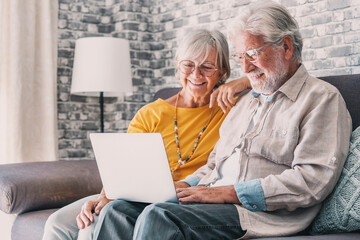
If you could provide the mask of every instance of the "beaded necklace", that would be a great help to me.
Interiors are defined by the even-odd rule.
[[[178,93],[176,98],[175,109],[174,127],[175,129],[175,140],[177,147],[177,151],[179,160],[178,161],[178,165],[174,168],[172,170],[173,175],[174,173],[174,172],[180,168],[180,166],[184,165],[187,161],[188,162],[194,153],[197,147],[200,140],[200,138],[208,126],[212,117],[215,107],[213,107],[209,118],[205,126],[201,131],[197,137],[195,141],[195,143],[190,155],[183,161],[181,155],[179,141],[178,133],[177,116],[177,108],[178,100],[180,93]]]

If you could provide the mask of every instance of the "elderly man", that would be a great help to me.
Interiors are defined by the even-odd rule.
[[[348,150],[351,131],[351,120],[344,101],[337,89],[329,84],[310,76],[301,62],[302,39],[296,22],[284,7],[270,1],[253,4],[234,21],[230,30],[230,36],[234,43],[236,51],[235,58],[250,80],[253,90],[239,98],[220,128],[220,138],[210,156],[207,164],[181,182],[176,183],[178,197],[181,204],[161,203],[140,206],[136,203],[115,201],[108,206],[106,214],[102,215],[95,231],[95,239],[122,239],[119,232],[126,229],[133,232],[133,239],[226,239],[292,235],[304,230],[309,226],[321,207],[321,203],[332,190],[341,172]]]

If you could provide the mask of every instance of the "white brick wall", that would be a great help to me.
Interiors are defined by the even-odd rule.
[[[313,75],[317,76],[347,74],[353,74],[358,72],[360,55],[359,54],[360,30],[360,1],[316,0],[278,0],[278,2],[287,7],[292,14],[298,21],[304,40],[303,60],[305,65]],[[165,22],[167,32],[176,30],[176,35],[180,36],[190,29],[199,26],[209,28],[217,27],[225,32],[226,25],[236,14],[241,8],[254,1],[219,0],[207,1],[170,1],[170,3],[162,1],[157,2],[164,8],[158,16],[154,16],[156,22],[160,20],[166,15],[169,20]],[[174,27],[174,22],[188,23],[180,27]],[[238,76],[239,71],[234,71],[233,78]],[[169,8],[177,4],[176,8]]]
[[[99,110],[97,99],[70,96],[71,75],[73,59],[74,43],[78,37],[109,35],[116,37],[125,38],[130,41],[134,91],[133,96],[126,97],[124,102],[115,99],[106,99],[105,116],[105,131],[126,131],[129,121],[140,107],[150,101],[155,91],[165,86],[174,86],[179,84],[174,77],[174,55],[177,44],[176,37],[180,37],[189,30],[200,27],[221,29],[225,34],[227,25],[236,14],[254,0],[94,0],[90,1],[82,0],[75,1],[59,0],[59,19],[58,26],[59,32],[58,89],[59,150],[61,159],[80,159],[93,158],[91,147],[87,136],[90,131],[99,131]],[[304,41],[303,56],[303,61],[310,73],[316,76],[351,74],[360,74],[360,0],[276,0],[287,7],[291,13],[298,21]],[[232,62],[233,69],[231,78],[236,78],[242,73]]]

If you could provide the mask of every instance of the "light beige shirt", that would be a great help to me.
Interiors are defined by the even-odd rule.
[[[219,169],[224,161],[232,154],[235,148],[240,147],[238,181],[243,182],[259,178],[264,195],[266,207],[266,211],[250,211],[241,205],[236,205],[239,214],[241,227],[248,232],[242,238],[273,236],[283,236],[297,233],[308,227],[320,209],[321,203],[332,190],[338,179],[348,152],[350,135],[352,127],[351,120],[344,101],[338,90],[333,86],[323,81],[310,76],[302,64],[297,71],[276,93],[271,101],[265,101],[259,119],[248,133],[247,131],[260,101],[249,93],[241,97],[225,119],[220,129],[220,138],[209,157],[207,164],[197,170],[191,177],[197,177],[200,181],[198,185],[208,185],[215,182],[219,177]]]

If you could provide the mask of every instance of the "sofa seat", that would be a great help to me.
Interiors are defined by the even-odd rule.
[[[47,219],[51,214],[57,210],[59,209],[57,208],[55,209],[49,209],[29,212],[22,214],[16,218],[12,229],[12,240],[38,239],[42,239],[43,229]]]

